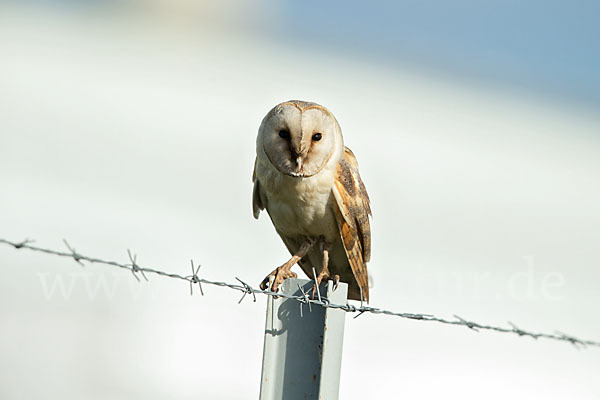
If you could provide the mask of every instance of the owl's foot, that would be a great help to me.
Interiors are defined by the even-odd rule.
[[[283,282],[284,279],[291,278],[297,278],[297,274],[291,271],[291,267],[296,263],[290,264],[289,262],[277,268],[264,278],[260,285],[261,290],[266,290],[270,285],[270,290],[273,292],[277,292],[279,287]],[[274,280],[271,283],[271,278]]]
[[[331,278],[330,274],[328,269],[324,269],[326,270],[321,271],[317,278],[317,284],[319,284],[319,285],[324,281],[326,282],[330,280]]]
[[[324,280],[324,282],[328,282],[329,280],[333,279],[334,283],[333,291],[334,289],[334,292],[338,288],[340,281],[340,276],[337,274],[333,276],[333,278],[331,278],[327,270],[326,273],[321,272],[318,276],[317,278],[317,282],[319,286]],[[314,301],[316,290],[316,288],[317,284],[313,282],[312,298]]]
[[[277,292],[278,288],[283,282],[284,279],[291,278],[297,278],[297,273],[291,272],[291,268],[304,257],[315,242],[310,239],[306,239],[299,248],[298,252],[291,257],[286,263],[277,268],[264,278],[260,285],[261,290],[266,290],[269,285],[272,292]],[[273,281],[269,284],[271,277],[273,277]]]

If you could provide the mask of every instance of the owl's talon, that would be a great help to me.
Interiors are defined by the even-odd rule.
[[[264,278],[260,285],[261,290],[266,290],[270,285],[270,291],[277,292],[279,287],[283,282],[284,279],[291,278],[297,278],[297,274],[289,270],[293,266],[286,263],[272,271],[271,273]],[[271,283],[270,278],[273,277],[273,281]]]
[[[315,294],[317,290],[317,285],[320,286],[323,281],[326,282],[330,280],[331,279],[329,273],[328,269],[324,269],[317,277],[317,278],[316,282],[313,281],[312,299],[314,300]]]
[[[270,275],[268,275],[268,276],[264,278],[262,282],[260,284],[260,286],[259,286],[261,290],[266,290],[268,288],[270,279]]]

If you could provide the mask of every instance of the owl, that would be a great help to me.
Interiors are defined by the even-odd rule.
[[[369,284],[366,264],[369,260],[371,251],[370,214],[370,201],[365,187],[359,175],[357,161],[350,149],[344,146],[341,128],[332,113],[323,106],[310,102],[291,100],[277,105],[265,116],[259,128],[256,145],[256,157],[253,175],[253,215],[258,219],[260,211],[266,209],[277,232],[292,256],[289,260],[266,276],[260,286],[264,290],[270,285],[271,291],[277,291],[284,279],[298,276],[290,269],[297,263],[310,278],[315,278],[318,284],[325,280],[334,279],[348,284],[348,298],[356,300],[369,299]]]

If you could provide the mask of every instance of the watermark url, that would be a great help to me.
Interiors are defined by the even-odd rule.
[[[65,274],[45,273],[37,273],[41,287],[42,295],[46,301],[57,300],[68,301],[75,297],[79,300],[82,295],[90,301],[101,300],[106,301],[113,301],[116,297],[125,295],[134,300],[138,299],[145,286],[125,274],[117,272],[109,274],[100,274],[82,271],[83,272],[73,272]]]
[[[497,300],[528,301],[559,301],[565,299],[566,278],[563,272],[551,271],[536,265],[534,256],[528,255],[523,257],[522,263],[515,272],[508,273],[504,271],[493,272],[489,270],[473,272],[455,271],[427,271],[421,268],[417,271],[416,281],[421,293],[426,293],[430,296],[448,300],[455,299],[476,299],[491,298]]]
[[[534,256],[523,256],[524,264],[508,276],[500,276],[489,271],[463,273],[455,271],[431,272],[420,269],[417,273],[416,280],[414,274],[407,278],[406,284],[411,280],[420,288],[419,293],[425,293],[429,296],[448,300],[455,299],[479,299],[492,297],[497,300],[532,301],[559,301],[565,298],[566,279],[563,273],[536,267]],[[138,300],[146,285],[133,279],[130,275],[118,272],[99,274],[93,272],[82,271],[63,274],[43,272],[37,273],[43,297],[46,301],[57,300],[68,301],[75,297],[80,300],[82,296],[90,301],[111,301],[118,297],[128,296],[132,300]],[[370,274],[369,279],[371,288],[373,287],[374,279]]]

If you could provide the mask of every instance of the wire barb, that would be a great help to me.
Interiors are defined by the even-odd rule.
[[[66,239],[63,239],[63,241],[66,246],[71,253],[72,254],[72,258],[78,263],[83,266],[86,266],[81,262],[82,256],[77,253],[75,249],[70,246]],[[24,241],[23,243],[20,244],[20,247],[27,247],[27,246]]]
[[[352,318],[355,319],[356,319],[362,315],[367,311],[365,310],[360,310],[357,315]]]
[[[302,294],[303,300],[298,300],[300,304],[300,314],[302,318],[303,316],[303,311],[302,307],[303,303],[304,303],[308,304],[309,312],[312,312],[311,304],[307,294],[302,287],[298,284],[297,283],[298,288]]]
[[[314,279],[314,286],[315,286],[318,297],[319,302],[322,302],[321,296],[319,288],[319,285],[315,268],[313,266],[312,268]],[[314,294],[313,297],[314,299]]]
[[[13,242],[0,238],[0,242],[18,249],[24,249],[72,259],[82,265],[84,261],[93,264],[109,265],[131,271],[139,281],[138,272],[147,280],[146,274],[152,274],[185,281],[190,284],[190,293],[193,294],[193,285],[197,283],[203,296],[202,282],[209,285],[229,288],[244,293],[238,303],[244,299],[247,294],[252,294],[255,303],[257,293],[271,297],[278,297],[295,300],[301,304],[307,304],[311,311],[311,303],[328,308],[341,310],[350,313],[357,313],[356,318],[366,313],[387,315],[407,319],[434,322],[447,325],[464,326],[475,331],[486,330],[504,333],[510,333],[520,336],[527,336],[534,339],[543,338],[571,343],[577,348],[584,348],[588,346],[600,347],[600,341],[582,340],[558,331],[554,333],[534,333],[518,327],[511,322],[507,322],[511,327],[485,325],[466,320],[454,314],[454,319],[447,319],[424,313],[408,313],[398,312],[366,306],[361,302],[360,307],[348,304],[333,304],[326,298],[321,298],[318,286],[316,287],[319,300],[311,300],[303,289],[299,285],[301,295],[292,295],[264,290],[255,289],[240,279],[235,277],[241,285],[201,279],[197,276],[201,265],[194,267],[193,259],[191,262],[192,275],[184,276],[179,274],[165,272],[155,268],[143,267],[137,264],[136,257],[128,250],[130,264],[123,263],[86,256],[79,253],[64,240],[68,252],[53,250],[31,245],[34,241],[28,238],[20,242]],[[316,272],[313,268],[316,286]]]
[[[256,290],[254,289],[249,285],[237,277],[234,278],[239,281],[243,286],[243,294],[241,298],[238,302],[239,305],[247,294],[252,294],[253,298],[253,302],[256,302],[256,297],[255,292]]]
[[[139,277],[135,273],[140,272],[143,277],[147,282],[148,280],[143,270],[137,265],[136,261],[137,255],[132,255],[131,250],[127,249],[128,256],[131,262],[131,272],[138,282],[140,282],[140,281]]]
[[[36,241],[26,238],[22,241],[23,242],[13,244],[13,247],[17,249],[19,249],[28,244],[31,243],[35,242]]]
[[[584,347],[587,343],[572,336],[566,334],[559,331],[555,331],[559,336],[561,340],[567,341],[571,343],[574,346],[579,349],[580,347],[578,346]]]
[[[512,331],[516,334],[520,336],[527,335],[527,332],[522,330],[516,326],[516,325],[509,321],[508,322],[508,323],[511,327],[512,325]],[[537,339],[537,337],[534,338]]]
[[[192,275],[187,277],[189,281],[190,289],[190,295],[193,295],[193,284],[197,283],[199,286],[200,291],[202,296],[204,296],[201,279],[199,279],[198,274],[199,270],[201,266],[199,263],[197,267],[195,270],[193,259],[190,259]]]
[[[462,324],[466,326],[470,329],[475,330],[473,331],[479,332],[478,328],[478,324],[464,320],[464,319],[457,315],[454,315],[455,318],[459,320]]]
[[[364,300],[362,287],[359,286],[360,294],[360,305],[362,309],[363,307],[363,300]]]

